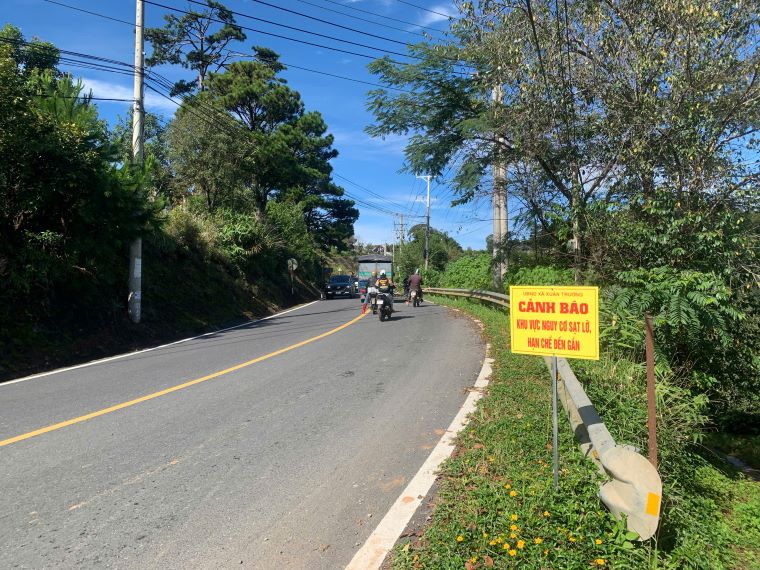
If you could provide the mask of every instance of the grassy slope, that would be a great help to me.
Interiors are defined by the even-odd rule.
[[[577,568],[600,567],[629,568],[661,567],[684,568],[751,568],[757,552],[760,494],[756,485],[723,473],[699,457],[694,460],[702,486],[671,505],[667,520],[670,552],[659,551],[655,540],[644,544],[632,543],[621,525],[606,512],[597,496],[601,475],[582,457],[564,417],[560,425],[560,489],[556,492],[552,489],[550,391],[548,374],[541,359],[511,354],[508,349],[508,321],[504,313],[470,302],[439,299],[446,304],[462,308],[484,322],[495,360],[493,381],[467,429],[460,435],[457,453],[442,469],[437,505],[430,525],[421,539],[396,550],[394,568]],[[693,485],[683,478],[679,485]],[[704,542],[711,535],[713,544]]]
[[[42,323],[16,338],[8,351],[8,358],[0,362],[0,381],[10,378],[156,344],[215,329],[234,323],[270,314],[280,308],[318,297],[319,293],[313,286],[296,281],[296,295],[291,296],[288,275],[258,280],[252,284],[233,277],[229,268],[194,251],[176,247],[159,247],[146,240],[144,246],[142,322],[136,326],[128,320],[124,305],[116,304],[109,310],[101,310],[85,319]]]

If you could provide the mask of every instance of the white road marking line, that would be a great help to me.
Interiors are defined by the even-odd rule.
[[[454,449],[454,440],[456,436],[468,422],[468,416],[475,411],[477,401],[482,397],[484,388],[488,385],[494,359],[487,356],[490,351],[490,345],[486,344],[486,355],[482,368],[474,385],[475,390],[470,391],[464,403],[449,427],[420,469],[348,565],[345,570],[370,570],[380,568],[385,558],[396,542],[435,481],[436,473],[442,462],[450,456]]]
[[[53,375],[60,373],[104,363],[165,348],[201,338],[265,321],[309,306],[320,301],[317,300],[301,305],[292,308],[254,321],[250,321],[237,325],[191,337],[165,344],[149,348],[95,360],[81,364],[32,375],[4,382],[0,382],[0,388],[9,385]]]

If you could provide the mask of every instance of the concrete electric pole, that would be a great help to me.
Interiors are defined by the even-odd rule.
[[[144,5],[143,0],[136,0],[135,48],[134,61],[134,94],[132,134],[132,156],[133,164],[143,166],[144,111],[143,101],[144,97],[144,38],[143,34],[144,16]],[[141,237],[137,237],[130,245],[129,280],[128,312],[132,322],[139,323],[141,319],[142,243]]]
[[[493,166],[493,221],[492,254],[495,259],[501,256],[500,250],[507,245],[508,233],[508,221],[507,198],[505,168],[497,149],[496,160]],[[504,261],[499,261],[494,264],[494,284],[500,288],[508,266],[508,261],[505,256]],[[492,94],[492,99],[495,105],[502,101],[502,88],[500,84],[495,84]]]
[[[426,180],[427,184],[426,214],[425,246],[424,249],[424,265],[426,271],[429,265],[429,245],[430,223],[430,185],[431,175],[426,175],[424,176],[418,176],[415,178]]]

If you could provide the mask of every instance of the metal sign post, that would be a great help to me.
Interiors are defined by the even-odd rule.
[[[556,490],[558,487],[558,400],[557,373],[558,371],[557,356],[552,354],[551,359],[552,393],[552,409],[553,431],[553,485]]]
[[[298,266],[297,260],[293,258],[289,258],[287,262],[288,268],[290,274],[291,286],[291,295],[295,294],[294,293],[294,287],[293,283],[294,277],[294,273]]]
[[[558,488],[559,465],[558,442],[558,357],[599,360],[598,287],[510,286],[510,349],[512,353],[536,355],[550,357],[551,364],[553,480],[554,489]]]

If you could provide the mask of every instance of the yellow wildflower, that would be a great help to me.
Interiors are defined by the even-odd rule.
[[[496,543],[499,544],[503,542],[503,538],[502,536],[498,536],[496,539]]]
[[[512,491],[511,490],[509,494],[512,498],[513,497],[517,496],[517,491],[513,490]]]
[[[510,526],[510,530],[512,531],[516,531],[520,529],[519,528],[517,525],[513,524]]]
[[[596,545],[600,545],[604,542],[600,539],[598,538],[594,540]]]
[[[602,558],[599,558],[595,560],[596,565],[600,566],[604,566],[606,564],[606,560]]]
[[[504,488],[508,490],[509,488],[510,490],[511,486],[510,484],[506,484],[505,483]]]
[[[489,536],[487,532],[483,532],[482,534],[483,538],[488,538],[488,536]]]
[[[537,545],[541,544],[543,541],[544,540],[540,537],[536,537],[534,540],[534,543]]]
[[[525,546],[525,541],[523,540],[518,540],[517,544],[517,548],[519,549],[523,549]]]
[[[476,563],[478,559],[478,557],[477,556],[473,556],[468,560],[472,563]]]
[[[516,556],[517,552],[516,550],[512,549],[508,551],[508,554],[513,557]]]
[[[509,550],[510,549],[510,545],[507,543],[506,543],[501,547],[505,550]]]
[[[543,514],[544,517],[549,517],[550,515],[551,514],[547,511],[544,511]]]
[[[517,514],[512,514],[510,518],[511,518],[512,521],[517,521],[519,517],[518,516]]]
[[[510,533],[510,538],[513,539],[517,538],[517,534],[515,532],[511,532],[513,533]]]
[[[462,535],[458,535],[456,538],[457,543],[458,542],[460,542],[464,541],[464,537]]]
[[[569,536],[568,539],[570,542],[575,542],[576,540],[576,538],[572,536]]]

